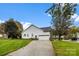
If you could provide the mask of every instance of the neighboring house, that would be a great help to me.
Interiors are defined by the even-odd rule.
[[[79,32],[77,32],[77,37],[79,40]]]
[[[7,38],[7,34],[3,33],[0,33],[0,38]]]
[[[3,22],[1,25],[0,23],[0,37],[8,38],[7,37],[7,33],[6,35],[4,30],[6,29],[4,28],[5,26]]]
[[[42,28],[38,28],[37,26],[30,24],[32,25],[28,26],[25,30],[23,30],[22,34],[22,38],[26,39],[31,38],[38,38],[38,40],[49,40],[50,38],[50,32],[48,31],[50,31],[49,27]]]
[[[3,38],[1,37],[6,38],[7,38],[7,33],[6,35],[2,29],[0,29],[0,38]]]

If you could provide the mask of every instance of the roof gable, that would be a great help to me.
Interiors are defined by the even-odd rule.
[[[32,26],[33,26],[41,30],[42,32],[43,30],[36,26],[32,24],[29,26],[24,30],[23,31],[23,32],[30,28]]]

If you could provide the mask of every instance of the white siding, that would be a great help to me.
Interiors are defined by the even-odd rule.
[[[79,33],[77,33],[77,38],[79,38]]]
[[[30,27],[24,31],[22,33],[22,38],[35,38],[36,35],[38,39],[41,40],[49,40],[50,36],[50,33],[48,32],[44,32],[40,29],[34,26],[32,26]],[[38,36],[40,35],[49,35],[47,36]],[[26,35],[26,36],[23,35],[27,34]]]
[[[0,33],[0,37],[3,37],[2,33],[1,35]]]

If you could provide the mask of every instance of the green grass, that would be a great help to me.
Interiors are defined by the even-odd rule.
[[[79,43],[74,42],[70,41],[72,42],[62,41],[54,40],[56,41],[52,41],[53,47],[56,55],[59,56],[79,56]]]
[[[31,42],[31,40],[27,40],[19,39],[7,39],[3,40],[5,39],[0,39],[0,56],[2,56],[14,51],[21,48],[25,46],[29,43]]]

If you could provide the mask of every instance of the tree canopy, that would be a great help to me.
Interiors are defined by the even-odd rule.
[[[4,23],[1,23],[0,26],[0,32],[4,34],[7,34],[8,38],[21,38],[21,33],[23,29],[23,27],[21,23],[17,21],[16,21],[12,18],[9,19],[9,20]]]
[[[51,24],[52,22],[52,27],[53,25],[55,29],[57,34],[58,34],[59,38],[60,41],[62,35],[66,34],[67,29],[68,31],[69,26],[73,25],[72,24],[71,16],[74,15],[74,14],[76,10],[75,6],[76,8],[76,4],[70,3],[63,3],[65,4],[61,3],[55,3],[51,6],[53,7],[51,7],[45,12],[48,13],[51,15],[52,19]]]

